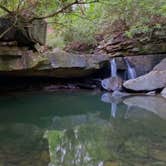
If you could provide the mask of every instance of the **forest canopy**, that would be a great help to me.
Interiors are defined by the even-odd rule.
[[[166,23],[165,19],[166,15],[166,0],[160,0],[156,1],[152,0],[48,0],[0,0],[0,6],[1,10],[0,11],[1,16],[5,14],[17,15],[21,15],[22,17],[26,17],[26,20],[31,21],[35,19],[43,19],[47,20],[49,26],[50,26],[54,29],[54,33],[49,35],[49,40],[51,45],[64,47],[67,44],[71,42],[76,41],[84,42],[90,44],[94,44],[97,42],[98,36],[106,36],[118,32],[124,32],[130,37],[136,32],[146,32],[151,30],[155,27],[159,28]]]

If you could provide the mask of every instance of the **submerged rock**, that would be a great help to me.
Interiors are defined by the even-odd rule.
[[[133,96],[135,97],[131,97],[124,99],[123,103],[129,106],[129,107],[134,106],[145,109],[146,110],[150,111],[156,114],[163,119],[166,119],[166,100],[164,98],[153,96]]]

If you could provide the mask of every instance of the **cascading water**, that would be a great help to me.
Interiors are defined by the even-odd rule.
[[[110,74],[111,72],[110,77],[117,77],[117,65],[114,57],[111,61],[110,59],[110,67],[111,69]],[[108,89],[110,85],[110,80],[109,79],[105,79],[101,81],[101,84],[104,89],[108,90]]]
[[[114,57],[110,62],[111,70],[111,77],[116,77],[117,75],[117,65]]]
[[[49,57],[49,62],[50,60],[51,67],[56,68],[57,66],[56,61],[54,57]]]
[[[134,67],[132,67],[127,59],[128,58],[124,58],[125,64],[126,62],[127,68],[126,79],[132,79],[136,78],[136,71]]]
[[[116,103],[112,102],[111,105],[111,115],[114,119],[116,117],[117,105]]]
[[[115,99],[112,95],[111,93],[104,93],[101,97],[101,101],[103,101],[103,102],[111,104],[111,117],[116,118],[117,107],[117,103],[113,101]]]

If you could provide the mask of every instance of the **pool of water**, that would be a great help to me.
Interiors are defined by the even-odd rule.
[[[160,97],[148,96],[135,96],[122,99],[112,96],[108,93],[103,94],[94,92],[59,92],[53,93],[35,92],[33,93],[27,93],[11,94],[0,96],[0,166],[166,166],[166,100]]]

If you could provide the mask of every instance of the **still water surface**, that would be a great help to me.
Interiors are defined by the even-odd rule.
[[[0,97],[0,166],[166,166],[166,100],[162,98],[138,96],[132,97],[122,100],[118,98],[114,98],[108,93],[104,94],[89,92],[68,92],[46,93],[38,93],[15,94],[11,94]]]

